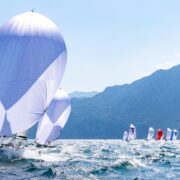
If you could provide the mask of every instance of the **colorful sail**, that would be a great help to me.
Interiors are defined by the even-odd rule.
[[[163,139],[164,134],[162,130],[160,129],[158,129],[157,136],[156,135],[156,140],[160,140]]]
[[[170,140],[177,140],[178,134],[178,132],[175,128],[172,132],[172,134]]]
[[[154,130],[151,126],[148,131],[147,141],[148,140],[152,140],[154,136]]]
[[[47,108],[44,115],[43,119],[38,123],[38,126],[36,136],[36,141],[41,144],[45,144],[46,143],[54,140],[58,138],[60,134],[61,129],[64,127],[68,119],[71,109],[70,97],[61,89],[59,89],[56,94],[55,98],[53,100]]]
[[[128,132],[126,131],[124,131],[123,138],[123,140],[128,140]]]
[[[130,127],[128,136],[128,140],[132,140],[136,139],[136,127],[132,124],[130,124]]]
[[[30,12],[22,14],[16,16],[11,19],[0,28],[0,136],[7,135],[11,135],[25,130],[29,128],[44,117],[44,112],[51,102],[60,84],[66,65],[66,49],[64,41],[56,25],[46,17],[34,12]]]

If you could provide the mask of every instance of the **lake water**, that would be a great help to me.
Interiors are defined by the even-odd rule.
[[[22,152],[21,154],[24,159],[19,158],[11,159],[13,157],[8,156],[9,160],[0,160],[0,179],[50,179],[48,178],[57,179],[96,179],[164,179],[180,179],[180,142],[179,140],[171,142],[159,141],[155,141],[135,140],[131,142],[126,142],[119,140],[58,140],[51,144],[51,147],[45,147],[37,148],[30,140],[24,144],[23,154]]]

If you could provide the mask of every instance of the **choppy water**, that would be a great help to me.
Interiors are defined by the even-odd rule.
[[[0,160],[0,179],[50,179],[48,178],[57,179],[122,179],[180,179],[180,141],[169,142],[161,141],[153,141],[149,142],[144,140],[137,140],[130,142],[126,142],[119,140],[58,140],[52,144],[52,147],[46,148],[36,148],[30,140],[25,148],[25,149],[33,152],[37,152],[41,151],[41,155],[43,154],[46,161],[40,160],[33,160],[34,155],[30,154],[28,159]],[[51,162],[51,157],[55,158],[56,162]]]

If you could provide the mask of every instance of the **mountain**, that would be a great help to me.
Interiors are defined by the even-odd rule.
[[[88,92],[84,92],[76,91],[72,93],[70,93],[70,97],[73,98],[83,98],[92,97],[98,93],[97,91]]]
[[[106,88],[103,92],[96,94],[95,96],[83,99],[72,98],[72,112],[69,120],[61,134],[61,138],[101,138],[105,139],[112,138],[122,138],[123,131],[128,129],[130,123],[137,125],[137,134],[138,138],[146,138],[148,127],[151,126],[156,129],[161,128],[166,131],[167,127],[178,129],[180,132],[180,65],[178,65],[168,70],[159,70],[147,77],[145,77],[130,84],[119,85]]]

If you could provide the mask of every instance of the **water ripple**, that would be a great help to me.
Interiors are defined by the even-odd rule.
[[[28,141],[26,144],[25,151],[34,152],[29,154],[29,158],[27,158],[28,154],[26,152],[26,158],[3,160],[0,161],[0,175],[1,179],[50,179],[91,179],[162,179],[178,179],[180,176],[180,141],[169,142],[161,141],[151,141],[137,140],[130,142],[126,142],[119,140],[59,140],[54,142],[51,147],[41,148],[36,148],[32,141]],[[42,157],[44,158],[34,159],[37,156]]]

